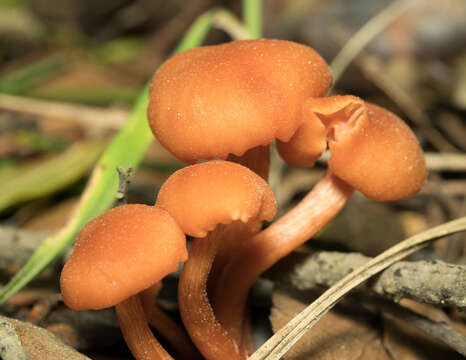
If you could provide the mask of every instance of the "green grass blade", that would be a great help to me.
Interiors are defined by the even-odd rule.
[[[31,64],[11,73],[5,75],[0,78],[0,92],[12,94],[22,94],[40,81],[51,77],[64,70],[67,65],[67,58],[62,54],[57,54]]]
[[[0,212],[17,204],[46,196],[66,187],[84,176],[89,170],[97,159],[103,148],[102,144],[87,143],[78,143],[72,146],[65,151],[51,158],[15,168],[0,177],[0,187],[2,190],[0,193]]]
[[[262,35],[262,0],[243,0],[243,20],[247,29],[251,36],[251,38],[260,38]]]
[[[217,8],[213,8],[198,17],[189,29],[174,51],[175,53],[199,46],[200,46],[203,40],[207,34],[211,27],[215,16],[218,10]]]
[[[353,60],[369,43],[372,40],[410,8],[415,5],[416,1],[406,0],[396,0],[391,3],[377,15],[372,18],[356,32],[335,57],[330,64],[333,76],[333,82],[332,89]]]
[[[47,238],[23,267],[0,292],[0,305],[23,287],[51,262],[71,245],[76,234],[87,221],[101,213],[111,206],[114,200],[117,187],[118,177],[116,171],[117,166],[126,167],[132,165],[135,169],[140,162],[147,148],[154,138],[147,123],[146,112],[148,100],[148,85],[140,95],[126,124],[119,132],[105,151],[95,168],[86,189],[74,214],[66,225],[57,233]],[[200,16],[192,25],[176,50],[180,51],[197,46],[201,44],[211,25],[215,10],[211,10]]]
[[[100,87],[82,86],[68,87],[63,87],[50,89],[46,87],[42,87],[24,91],[22,95],[32,98],[62,102],[84,104],[98,106],[105,106],[117,104],[125,104],[130,105],[134,104],[142,89],[133,87]]]
[[[213,27],[222,30],[228,34],[233,40],[238,40],[251,39],[253,38],[246,27],[241,20],[240,20],[231,12],[225,9],[219,9],[219,11],[215,14],[215,18],[213,22]]]

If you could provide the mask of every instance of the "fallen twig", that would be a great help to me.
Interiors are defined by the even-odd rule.
[[[423,155],[425,160],[427,169],[430,171],[449,171],[462,172],[466,171],[466,155],[461,153],[445,153],[425,152]],[[329,160],[330,156],[330,152],[325,152],[318,160],[318,162],[325,163]]]
[[[375,281],[370,284],[370,289],[377,294],[394,300],[397,302],[405,297],[439,306],[453,305],[461,309],[466,308],[466,266],[448,264],[441,261],[419,261],[413,262],[401,261],[394,264],[382,272]],[[291,284],[301,291],[318,286],[330,287],[357,268],[368,262],[372,258],[356,253],[320,252],[309,258],[297,267],[295,271],[291,276]]]
[[[0,109],[19,112],[41,117],[46,117],[60,120],[64,120],[76,123],[80,125],[85,129],[90,129],[94,131],[113,130],[118,130],[126,121],[130,111],[116,108],[107,108],[103,109],[95,107],[52,101],[46,101],[11,95],[0,94]]]
[[[128,187],[130,183],[130,178],[133,174],[134,169],[131,165],[126,169],[122,167],[118,166],[117,169],[118,174],[119,178],[119,183],[118,188],[116,194],[116,201],[117,199],[115,206],[117,206],[122,205],[127,203],[127,197]]]

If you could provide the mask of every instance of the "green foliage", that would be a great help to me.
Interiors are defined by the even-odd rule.
[[[0,173],[0,188],[3,190],[0,193],[0,212],[22,202],[38,199],[54,193],[75,182],[87,174],[90,169],[103,149],[103,145],[95,143],[77,143],[65,151],[53,157],[43,160],[39,160],[31,164],[22,165],[10,170]]]
[[[28,90],[39,82],[52,76],[57,74],[65,69],[67,65],[67,58],[62,54],[56,54],[36,62],[4,76],[0,78],[0,92],[12,94],[21,94]]]

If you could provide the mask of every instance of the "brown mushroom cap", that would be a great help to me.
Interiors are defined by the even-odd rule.
[[[312,48],[289,41],[260,39],[237,41],[221,45],[200,47],[177,54],[164,63],[155,75],[151,87],[148,113],[149,123],[155,135],[162,144],[179,159],[191,163],[198,159],[225,158],[231,153],[240,156],[250,148],[269,144],[275,137],[286,142],[291,137],[299,124],[302,103],[310,97],[319,97],[325,95],[331,82],[331,73],[326,63]]]
[[[177,270],[180,262],[187,259],[186,241],[183,233],[175,221],[164,209],[154,206],[133,204],[116,207],[110,210],[87,223],[78,236],[73,253],[65,265],[62,272],[60,282],[63,299],[67,306],[76,310],[101,309],[113,306],[149,287],[160,280],[168,274]]]
[[[329,143],[331,155],[329,162],[329,168],[339,177],[363,193],[368,198],[379,201],[395,201],[409,196],[419,191],[425,181],[427,173],[421,147],[409,127],[397,116],[385,109],[366,102],[367,114],[361,114],[360,118],[352,129],[342,129],[340,133],[337,129],[335,136],[336,140]]]
[[[177,222],[186,234],[200,238],[204,237],[219,224],[227,224],[237,220],[247,223],[250,219],[271,220],[276,213],[276,204],[272,192],[266,182],[252,171],[241,165],[226,161],[215,160],[186,167],[172,174],[163,185],[158,193],[157,204],[167,210]]]
[[[325,143],[327,140],[330,152],[329,168],[334,174],[371,199],[381,201],[393,201],[409,196],[419,191],[426,179],[426,170],[421,148],[410,128],[399,118],[387,110],[352,96],[331,96],[333,97],[311,99],[307,100],[303,108],[304,122],[288,143],[278,143],[278,149],[285,160],[293,165],[312,166],[315,158],[325,149]]]

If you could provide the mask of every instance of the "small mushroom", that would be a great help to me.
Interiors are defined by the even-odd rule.
[[[327,142],[331,155],[327,174],[298,205],[269,227],[257,234],[240,249],[219,281],[219,286],[214,297],[215,308],[219,320],[227,330],[236,329],[242,325],[237,322],[242,318],[249,289],[257,278],[271,266],[313,236],[340,212],[349,199],[354,189],[361,191],[368,198],[379,201],[393,201],[407,197],[417,192],[425,182],[426,172],[422,151],[414,135],[406,124],[391,112],[353,96],[333,96],[326,98],[310,99],[305,103],[303,123],[289,142],[277,144],[280,153],[288,163],[303,166],[313,166],[315,159],[325,150]]]
[[[409,196],[417,192],[425,182],[426,170],[421,148],[410,128],[397,116],[385,109],[353,96],[333,96],[325,98],[309,99],[303,106],[303,123],[288,143],[278,142],[277,147],[282,157],[291,165],[304,166],[312,166],[315,159],[326,149],[327,143],[330,151],[329,169],[340,178],[360,191],[368,198],[379,201],[395,201]]]
[[[119,206],[108,211],[87,223],[79,234],[72,254],[66,263],[61,274],[60,283],[63,299],[66,305],[75,310],[97,310],[115,306],[121,329],[128,346],[136,359],[172,359],[155,338],[148,326],[138,293],[152,286],[168,274],[177,270],[180,262],[186,260],[187,256],[185,235],[167,211],[157,206],[132,204]]]
[[[225,330],[217,320],[210,303],[207,292],[207,282],[213,261],[223,241],[241,241],[256,232],[263,220],[271,220],[275,214],[276,206],[272,193],[266,182],[254,172],[243,166],[232,162],[216,160],[193,165],[179,170],[170,176],[160,189],[157,200],[157,205],[167,210],[173,217],[185,233],[195,238],[189,252],[189,258],[184,265],[179,284],[179,306],[183,322],[194,343],[206,359],[226,359],[243,360],[248,356],[244,348]]]

